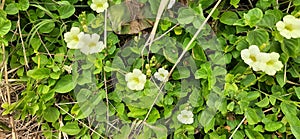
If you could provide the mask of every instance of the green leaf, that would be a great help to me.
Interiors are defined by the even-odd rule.
[[[238,3],[239,5],[240,0],[230,0],[230,4],[236,8],[238,8]]]
[[[158,110],[155,108],[154,107],[151,111],[147,120],[148,123],[155,123],[157,120],[158,119],[160,118],[160,114]]]
[[[53,107],[49,107],[45,110],[44,111],[44,116],[43,114],[44,119],[48,122],[54,122],[58,120],[59,118],[59,116],[60,114],[58,109]]]
[[[248,108],[245,113],[245,115],[249,124],[249,125],[253,125],[258,123],[260,121],[259,118],[259,117],[256,112],[255,109],[249,108]]]
[[[11,21],[7,19],[1,18],[0,19],[0,36],[3,36],[7,34],[11,28]]]
[[[61,19],[65,19],[71,17],[75,12],[75,7],[72,5],[67,1],[63,1],[64,3],[60,5],[59,9],[58,10],[59,16]]]
[[[245,77],[242,81],[241,79],[241,84],[245,86],[250,86],[254,84],[255,84],[256,80],[256,78],[255,74],[250,74],[246,76],[246,79]]]
[[[283,102],[280,105],[280,107],[286,118],[286,119],[288,122],[290,124],[293,135],[297,138],[300,138],[300,120],[298,116],[297,115],[298,111],[299,111],[295,105]]]
[[[206,9],[207,8],[215,2],[214,0],[201,0],[199,1],[202,6],[203,9]]]
[[[76,119],[82,119],[87,117],[91,115],[90,114],[93,112],[94,106],[89,102],[93,102],[90,100],[89,101],[85,101],[83,104],[79,104],[80,106],[78,114],[76,117]],[[105,105],[104,106],[105,108]]]
[[[254,103],[258,106],[264,108],[262,107],[267,107],[269,103],[269,101],[268,97],[266,97],[260,101],[256,103]]]
[[[280,86],[281,87],[283,87],[284,86],[286,82],[284,80],[284,73],[282,72],[280,72],[276,74],[276,80]]]
[[[200,95],[199,90],[195,89],[194,88],[191,94],[190,94],[188,102],[192,105],[191,106],[195,107],[199,107],[202,103],[201,102],[200,103],[201,99]],[[203,103],[203,100],[202,101]]]
[[[273,122],[269,122],[265,124],[265,127],[266,131],[274,132],[275,131],[281,128],[282,127],[282,123],[278,122],[277,122],[271,121]]]
[[[203,78],[201,79],[206,79],[210,77],[211,75],[212,77],[212,73],[211,66],[209,63],[204,63],[206,64],[202,64],[200,69],[198,69],[195,73],[195,79],[199,79]]]
[[[29,7],[29,0],[19,0],[18,6],[19,10],[24,11],[26,11]]]
[[[92,74],[90,70],[83,70],[81,74],[80,74],[78,79],[77,82],[79,85],[83,85],[89,83],[93,82],[92,81]]]
[[[13,15],[18,13],[19,11],[18,7],[17,9],[17,4],[15,3],[12,3],[8,4],[5,8],[5,12],[9,15]]]
[[[265,139],[263,135],[257,131],[254,131],[250,129],[246,129],[245,132],[248,138],[251,139]]]
[[[52,21],[49,22],[44,24],[43,23],[39,29],[39,32],[42,33],[50,33],[55,27],[55,23]]]
[[[38,110],[39,110],[39,105],[37,104],[33,104],[32,106],[28,107],[28,110],[31,115],[35,115]]]
[[[294,57],[294,58],[298,56],[300,56],[300,46],[299,48],[300,43],[300,39],[299,38],[297,39],[284,39],[283,43],[280,44],[282,44],[281,47],[282,51],[288,55],[290,57]]]
[[[227,25],[233,25],[238,19],[239,21],[239,19],[238,15],[234,12],[230,11],[226,11],[228,12],[225,12],[221,15],[220,22]]]
[[[232,111],[234,110],[235,101],[234,103],[233,101],[231,102],[227,105],[227,110]]]
[[[202,126],[206,127],[209,126],[210,122],[214,119],[215,113],[215,112],[212,108],[208,108],[202,111],[202,112],[198,117],[199,122]]]
[[[117,139],[121,139],[128,138],[131,132],[131,127],[130,129],[129,125],[126,125],[122,126],[122,127],[120,131],[120,134],[115,135],[114,138]]]
[[[282,16],[282,11],[278,10],[267,10],[264,15],[262,19],[258,24],[260,26],[271,28],[272,27],[279,21],[281,20]]]
[[[168,61],[174,64],[178,59],[178,50],[176,46],[170,46],[163,48],[163,54]]]
[[[247,39],[246,37],[247,42],[251,45],[257,45],[259,47],[263,45],[265,45],[269,44],[269,36],[268,32],[263,29],[257,29],[252,31],[250,31],[247,35]]]
[[[258,0],[257,4],[256,2],[256,7],[263,9],[265,9],[271,6],[271,4],[277,2],[274,0]]]
[[[34,62],[34,63],[42,65],[44,65],[48,64],[49,60],[47,56],[45,55],[37,55],[34,57],[32,57],[32,59]]]
[[[174,80],[184,79],[190,77],[190,70],[186,67],[182,66],[178,66],[176,70],[173,72],[172,77]]]
[[[177,19],[180,24],[187,24],[192,23],[195,17],[196,17],[195,14],[194,10],[193,10],[189,8],[183,8],[179,9],[178,19],[177,17]]]
[[[54,88],[54,90],[58,93],[65,93],[69,92],[75,88],[76,84],[73,80],[73,79],[72,75],[65,75],[67,76],[63,76],[56,84]]]
[[[27,76],[31,77],[32,78],[37,80],[47,78],[49,77],[50,71],[48,68],[35,68],[37,69],[30,70],[27,72]]]
[[[293,0],[293,4],[296,6],[299,6],[300,4],[300,0]]]
[[[41,40],[39,38],[35,37],[31,39],[30,44],[35,51],[39,51],[38,50],[41,44]]]
[[[129,107],[131,106],[127,107],[130,109],[130,112],[127,114],[129,118],[130,117],[137,118],[146,114],[148,111],[147,109],[141,109],[134,107]]]
[[[242,99],[250,101],[257,99],[259,96],[260,98],[260,92],[256,91],[250,91],[252,92],[247,92],[247,94],[245,98]]]
[[[64,124],[64,126],[60,128],[60,131],[67,133],[69,135],[76,135],[81,131],[79,127],[77,122],[67,122],[65,126]]]
[[[151,11],[153,13],[157,13],[158,9],[160,5],[160,1],[158,0],[149,0]]]
[[[156,138],[159,139],[167,139],[168,134],[166,133],[168,133],[168,129],[163,125],[159,124],[160,125],[152,126],[151,125],[151,130],[153,130],[156,135]]]
[[[193,47],[192,51],[192,55],[195,60],[203,61],[207,61],[206,55],[204,51],[200,45],[195,45],[197,46]]]
[[[252,27],[256,26],[257,23],[260,22],[260,21],[263,17],[263,13],[261,9],[257,8],[254,8],[250,10],[249,9],[248,13],[244,14],[244,17],[246,25],[250,25],[248,26]]]
[[[299,100],[300,98],[300,87],[294,87],[296,86],[293,87],[298,98]]]

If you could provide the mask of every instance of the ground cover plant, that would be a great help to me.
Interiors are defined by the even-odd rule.
[[[300,72],[300,0],[250,0],[246,1],[234,0],[94,0],[85,1],[81,0],[29,0],[2,0],[0,8],[0,33],[1,55],[0,59],[1,77],[0,99],[1,105],[0,138],[82,138],[86,139],[111,138],[115,139],[134,138],[140,139],[155,138],[219,139],[232,138],[236,139],[247,138],[251,139],[300,138]]]

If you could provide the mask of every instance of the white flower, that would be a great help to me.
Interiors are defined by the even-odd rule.
[[[283,17],[283,21],[280,21],[276,23],[277,30],[279,31],[281,35],[288,39],[293,38],[300,38],[300,19],[298,19],[291,15],[285,15],[287,16]]]
[[[144,88],[144,86],[146,82],[146,75],[145,75],[138,69],[134,69],[133,72],[128,73],[125,75],[125,79],[127,82],[127,87],[132,90],[143,90]]]
[[[260,54],[261,54],[259,49],[258,46],[254,45],[252,45],[248,48],[250,49],[245,49],[241,51],[241,57],[244,61],[247,64],[252,68],[253,68],[254,71],[259,71],[260,69],[259,64]]]
[[[67,43],[67,47],[71,49],[79,49],[78,44],[79,40],[79,36],[78,36],[80,33],[80,29],[77,27],[72,27],[70,31],[71,32],[68,32],[64,33],[64,39]]]
[[[89,35],[91,34],[85,34],[81,33],[77,36],[79,36],[79,41],[78,46],[80,47],[80,51],[87,55],[89,54],[98,53],[96,52],[101,52],[105,47],[102,41],[99,41],[100,37],[99,35],[94,33],[95,34]]]
[[[155,73],[154,76],[154,77],[160,81],[165,82],[163,81],[167,81],[167,79],[169,72],[163,68],[159,68],[158,70],[159,71]]]
[[[92,4],[90,5],[91,9],[97,12],[98,13],[102,12],[108,8],[109,6],[109,5],[107,1],[108,0],[92,0]]]
[[[260,61],[260,66],[263,72],[264,71],[266,74],[271,75],[275,75],[276,72],[282,69],[283,65],[281,62],[281,61],[278,60],[280,56],[278,53],[273,52],[271,53],[262,53],[260,58],[261,62]]]
[[[192,111],[184,110],[180,111],[182,112],[177,116],[178,121],[179,121],[184,124],[192,124],[194,122],[193,115]]]
[[[167,9],[171,9],[175,3],[177,1],[175,0],[170,0],[168,5],[167,8]]]

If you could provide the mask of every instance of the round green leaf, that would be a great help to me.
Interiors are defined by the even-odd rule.
[[[29,0],[19,0],[18,6],[19,10],[24,11],[26,11],[29,7]]]
[[[63,127],[62,126],[60,130],[63,132],[67,133],[69,135],[75,135],[79,133],[81,131],[79,127],[77,122],[70,122],[66,123]]]
[[[53,22],[49,22],[45,24],[40,27],[39,30],[40,33],[50,33],[55,27],[55,23]]]
[[[177,47],[173,46],[169,46],[171,47],[166,47],[163,49],[163,53],[165,57],[169,62],[174,63],[177,61],[178,57],[178,51]]]
[[[2,36],[6,35],[9,31],[11,27],[11,21],[7,19],[0,18],[0,36]]]
[[[71,17],[75,12],[75,7],[73,5],[67,4],[62,4],[64,5],[60,6],[58,10],[59,16],[61,19],[65,19]]]
[[[264,107],[268,106],[269,102],[269,101],[268,97],[266,97],[260,101],[256,103],[255,104],[260,107]]]
[[[56,84],[54,88],[55,91],[59,93],[65,93],[69,92],[75,88],[76,84],[73,80],[71,75],[67,75],[63,77],[62,77]]]
[[[258,29],[251,31],[247,34],[247,39],[246,37],[247,42],[251,45],[256,45],[260,47],[260,46],[269,44],[269,36],[268,32],[263,29]]]
[[[282,43],[281,47],[282,51],[288,55],[288,56],[292,57],[296,57],[300,55],[299,52],[300,54],[300,46],[299,48],[300,43],[300,39],[284,39],[284,43]]]
[[[52,107],[48,107],[44,112],[44,116],[43,114],[45,120],[48,122],[54,122],[58,120],[60,114],[57,108]]]
[[[238,3],[239,5],[240,0],[230,0],[230,4],[236,8],[238,8]]]
[[[5,12],[9,15],[13,15],[18,13],[19,9],[17,8],[17,4],[15,3],[11,3],[7,5],[5,9]]]
[[[50,70],[47,68],[38,68],[36,69],[30,70],[27,72],[27,76],[28,76],[34,79],[38,79],[36,80],[41,79],[48,78],[50,73]]]
[[[261,9],[257,8],[254,8],[250,10],[249,11],[247,14],[244,14],[245,23],[251,27],[254,27],[259,21],[260,23],[260,21],[263,17],[263,13]]]
[[[245,113],[245,115],[249,124],[249,125],[253,125],[258,123],[260,121],[259,118],[259,117],[254,109],[249,108]]]
[[[269,122],[265,124],[265,128],[267,132],[268,131],[272,132],[277,130],[281,128],[282,126],[283,125],[279,122]]]
[[[193,10],[189,8],[183,8],[185,9],[181,9],[180,8],[178,17],[177,19],[180,24],[187,24],[192,23],[195,17],[195,14]]]
[[[220,22],[227,25],[233,25],[238,19],[239,21],[239,19],[238,15],[234,12],[230,11],[226,12],[225,12],[221,15]]]

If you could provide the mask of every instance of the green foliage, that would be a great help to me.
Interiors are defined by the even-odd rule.
[[[6,102],[1,105],[4,110],[2,115],[12,114],[14,118],[29,121],[29,115],[36,116],[45,137],[50,138],[56,138],[62,133],[73,138],[136,138],[140,139],[149,138],[194,138],[200,134],[205,138],[228,138],[232,135],[234,139],[245,138],[253,139],[276,138],[284,137],[289,138],[300,138],[300,126],[299,112],[300,89],[299,85],[300,71],[300,57],[299,38],[285,39],[276,28],[276,22],[281,21],[284,15],[289,14],[299,18],[300,0],[294,0],[289,3],[272,0],[244,1],[236,0],[222,1],[194,41],[190,43],[197,30],[202,24],[216,2],[212,0],[189,1],[181,4],[176,3],[172,8],[165,10],[158,24],[156,34],[151,34],[148,29],[154,26],[156,15],[161,3],[157,0],[148,0],[128,1],[114,0],[108,1],[109,5],[108,14],[95,12],[90,9],[91,1],[86,2],[77,0],[61,1],[55,1],[21,0],[17,1],[7,0],[4,5],[4,10],[0,10],[0,32],[1,54],[0,63],[6,65],[10,71],[9,76],[18,84],[22,84],[27,87],[18,94],[19,100],[10,104]],[[275,52],[280,54],[280,61],[286,66],[271,77],[260,71],[253,71],[241,58],[241,51],[247,48],[251,45],[257,45],[262,52],[270,53]],[[102,52],[84,56],[80,51],[67,48],[64,33],[68,32],[73,27],[79,27],[80,31],[90,34],[95,33],[100,35],[100,40],[107,44]],[[134,69],[139,69],[147,76],[143,90],[129,90],[127,83],[126,75]],[[156,79],[155,74],[160,67],[169,71],[173,70],[166,84]],[[193,112],[193,124],[185,124],[177,117],[183,109]],[[146,34],[154,35],[154,43],[148,44]]]

